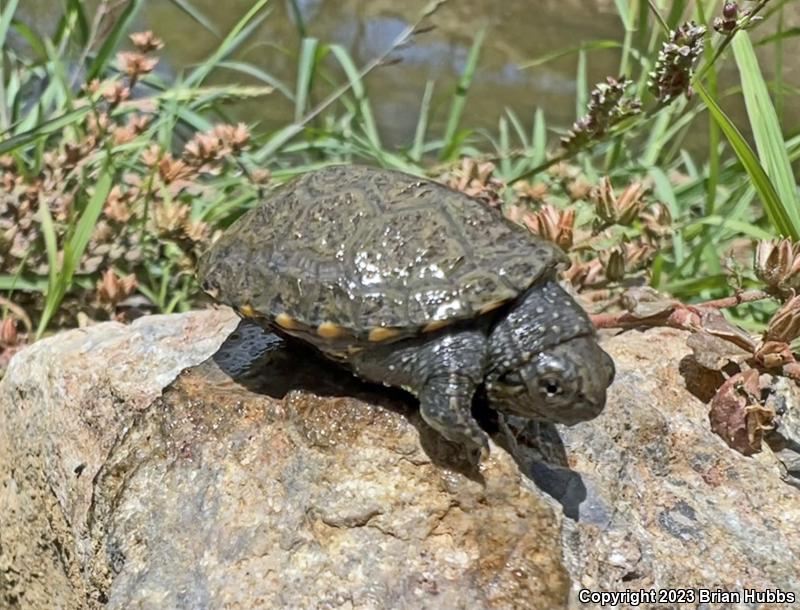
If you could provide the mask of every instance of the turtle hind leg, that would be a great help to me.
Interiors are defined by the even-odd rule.
[[[358,355],[351,363],[356,373],[365,379],[403,388],[414,393],[419,398],[421,415],[425,422],[447,439],[462,445],[471,452],[485,454],[488,450],[488,437],[471,414],[473,394],[483,381],[488,344],[487,336],[480,330],[473,329],[456,332],[446,332],[429,337],[424,335],[419,338],[366,350]]]

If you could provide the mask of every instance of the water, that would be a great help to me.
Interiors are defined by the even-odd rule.
[[[485,26],[487,34],[479,66],[461,124],[496,134],[498,121],[507,107],[515,111],[529,130],[537,106],[544,110],[549,127],[568,127],[577,116],[576,53],[531,69],[519,70],[519,65],[548,53],[595,39],[622,41],[625,34],[613,0],[450,0],[429,20],[437,29],[416,38],[413,44],[392,55],[403,62],[375,70],[365,82],[384,143],[394,146],[409,144],[415,130],[421,98],[427,80],[435,83],[432,130],[440,135],[459,75],[463,70],[475,33]],[[359,67],[386,49],[400,31],[415,20],[429,0],[296,0],[307,35],[345,46]],[[267,5],[270,14],[232,59],[246,61],[282,80],[293,91],[301,36],[289,0],[274,0]],[[175,73],[208,57],[220,42],[218,38],[193,21],[170,0],[148,0],[136,27],[150,28],[168,44],[164,52],[167,67]],[[293,120],[294,105],[278,92],[270,96],[237,104],[231,110],[232,116],[273,130]],[[190,0],[224,35],[252,5],[252,0]],[[618,49],[589,52],[587,74],[590,85],[619,71]],[[800,87],[800,39],[788,38],[784,46],[783,76],[788,85]],[[53,16],[46,0],[21,0],[21,6],[40,28]],[[263,84],[238,73],[220,70],[209,79],[209,83]],[[738,94],[722,102],[741,127],[746,127],[746,117]],[[788,103],[783,119],[786,134],[800,127],[800,106]],[[771,44],[761,51],[761,63],[768,78],[775,70]],[[787,7],[786,28],[800,25],[800,2]],[[699,125],[692,135],[692,148],[701,152],[706,145],[706,129]],[[734,85],[738,79],[732,60],[723,75],[723,85]],[[339,83],[344,79],[331,57],[325,68]],[[775,30],[769,23],[754,33],[755,40]],[[317,102],[325,89],[317,89]]]
[[[582,3],[544,0],[506,0],[503,4],[481,0],[454,0],[443,6],[430,20],[437,29],[416,38],[415,43],[392,56],[402,58],[402,63],[377,69],[367,80],[367,88],[382,135],[391,144],[408,143],[415,129],[422,92],[428,79],[436,82],[432,108],[435,113],[434,129],[441,126],[476,32],[484,26],[488,29],[479,69],[471,90],[463,124],[497,131],[497,120],[506,106],[513,109],[529,126],[537,106],[545,107],[549,121],[568,126],[575,117],[577,55],[530,70],[519,70],[517,64],[582,40],[596,37],[621,39],[623,32],[612,2],[583,2],[588,8],[568,8]],[[419,15],[427,0],[400,2],[384,0],[298,0],[307,35],[345,46],[359,66],[384,51],[398,34]],[[255,64],[293,86],[300,37],[288,2],[273,2],[271,14],[237,57]],[[216,38],[198,26],[187,27],[187,19],[170,1],[152,2],[145,13],[145,23],[166,40],[170,63],[177,68],[201,61],[216,47]],[[243,104],[243,115],[249,120],[260,120],[273,127],[284,123],[292,118],[293,108],[277,94],[268,98]],[[250,0],[193,0],[223,33],[251,6]],[[619,60],[612,51],[593,54],[588,67],[592,80],[617,72]],[[217,74],[215,82],[242,81],[240,76]]]

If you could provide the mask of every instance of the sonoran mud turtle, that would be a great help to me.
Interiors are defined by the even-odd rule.
[[[363,379],[409,390],[419,398],[422,417],[445,437],[475,451],[488,449],[487,436],[470,414],[473,395],[483,383],[490,406],[503,413],[570,425],[599,415],[615,372],[612,359],[598,346],[592,324],[582,309],[555,281],[556,266],[566,258],[556,246],[535,237],[480,202],[437,183],[395,171],[356,166],[333,166],[309,173],[277,189],[267,200],[241,217],[199,261],[203,289],[219,301],[285,337],[312,345],[328,358],[345,365]]]

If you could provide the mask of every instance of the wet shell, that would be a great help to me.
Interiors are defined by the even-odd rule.
[[[445,329],[452,323],[476,320],[513,300],[566,259],[558,248],[531,235],[479,201],[437,183],[395,171],[358,166],[332,166],[305,175],[273,192],[264,202],[241,217],[200,260],[200,276],[205,290],[221,301],[256,319],[315,343],[372,344]]]

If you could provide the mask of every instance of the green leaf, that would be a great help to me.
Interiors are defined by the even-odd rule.
[[[576,53],[602,49],[621,48],[622,46],[619,42],[612,40],[593,40],[574,46],[554,51],[525,62],[519,65],[519,69],[526,69],[536,67],[557,59]]]
[[[798,208],[797,189],[778,118],[770,97],[753,48],[747,33],[739,32],[733,39],[732,45],[739,70],[746,107],[760,159],[780,198],[783,206],[795,227],[800,227],[800,212]]]
[[[45,306],[36,333],[37,338],[41,337],[70,287],[75,272],[85,251],[112,185],[113,174],[106,167],[95,185],[94,191],[64,247],[61,265],[58,264],[58,257],[55,228],[47,205],[43,203],[40,207],[40,214],[47,253],[49,278]]]
[[[432,80],[428,80],[424,90],[418,114],[418,120],[415,131],[413,143],[410,153],[410,157],[415,161],[419,162],[422,157],[430,112],[430,108],[435,82]]]
[[[337,59],[342,67],[350,83],[352,91],[358,103],[359,114],[363,122],[364,130],[371,145],[379,152],[381,148],[381,143],[378,131],[374,119],[369,101],[358,69],[345,49],[341,45],[335,44],[329,47],[331,51]]]
[[[18,5],[18,0],[7,0],[9,1],[0,15],[0,49],[5,49],[5,43],[10,26]]]
[[[188,0],[169,0],[191,18],[210,32],[219,38],[219,32],[213,24],[211,20],[207,17]]]
[[[318,39],[314,38],[304,38],[301,43],[300,54],[298,60],[298,69],[297,80],[294,98],[295,100],[294,119],[297,123],[301,120],[307,109],[310,92],[319,57],[318,51],[319,45]]]
[[[791,216],[781,200],[773,184],[761,165],[758,159],[738,129],[717,103],[708,93],[700,82],[696,82],[693,86],[708,108],[711,115],[718,124],[728,140],[753,183],[761,199],[771,223],[778,234],[790,237],[794,240],[800,239],[800,225],[794,223]]]
[[[440,154],[440,160],[451,159],[457,150],[459,125],[466,102],[468,92],[474,77],[481,49],[486,32],[485,27],[477,33],[469,52],[464,72],[459,79],[456,91],[451,104],[450,113],[446,125],[444,139],[444,146]]]
[[[231,53],[239,46],[266,17],[266,13],[258,15],[270,0],[257,0],[250,9],[233,27],[222,41],[215,51],[194,70],[189,75],[186,80],[186,85],[191,87],[201,84],[208,75]]]
[[[39,123],[33,128],[29,130],[11,137],[0,142],[0,155],[7,153],[27,145],[39,138],[62,129],[67,126],[78,121],[91,110],[91,106],[84,106],[77,109],[50,120]]]

